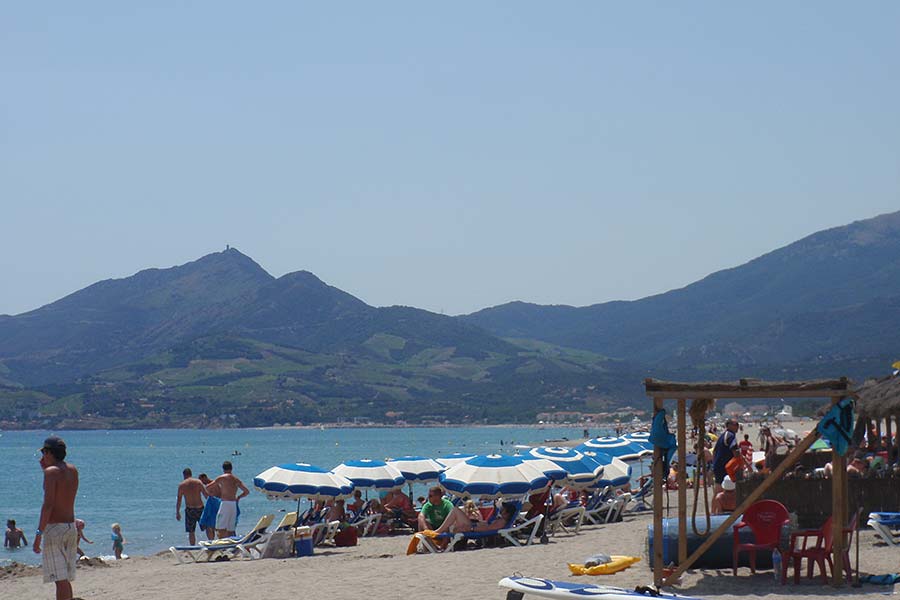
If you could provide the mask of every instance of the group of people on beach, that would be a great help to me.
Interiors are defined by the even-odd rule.
[[[182,521],[181,509],[182,499],[185,505],[184,516],[185,529],[191,545],[196,544],[196,530],[198,526],[207,534],[208,539],[223,538],[235,535],[239,514],[239,501],[251,492],[240,479],[233,474],[233,465],[229,460],[222,463],[222,474],[212,481],[204,472],[194,479],[191,468],[183,469],[183,481],[178,485],[176,505],[176,519]]]

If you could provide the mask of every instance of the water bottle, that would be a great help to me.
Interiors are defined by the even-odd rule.
[[[782,557],[780,551],[776,547],[772,554],[772,560],[774,572],[774,577],[777,583],[781,581],[782,565]]]

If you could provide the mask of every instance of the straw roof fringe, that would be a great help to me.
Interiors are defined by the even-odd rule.
[[[900,415],[900,376],[890,376],[877,380],[868,380],[853,393],[857,400],[856,407],[860,418],[883,419],[890,416]]]

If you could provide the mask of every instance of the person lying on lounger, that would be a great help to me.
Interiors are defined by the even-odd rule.
[[[447,532],[454,533],[476,531],[474,532],[491,531],[495,531],[506,528],[516,511],[515,505],[510,503],[504,503],[499,516],[490,522],[480,521],[473,521],[463,510],[458,507],[454,507],[441,526],[436,530],[436,533],[443,533]]]

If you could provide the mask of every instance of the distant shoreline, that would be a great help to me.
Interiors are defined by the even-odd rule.
[[[215,431],[230,431],[251,430],[256,431],[279,430],[305,430],[366,429],[437,429],[460,428],[485,428],[508,429],[514,428],[529,429],[557,429],[561,428],[599,430],[615,427],[615,424],[598,424],[594,425],[564,424],[507,423],[491,424],[454,423],[446,424],[361,424],[357,425],[345,423],[324,423],[312,425],[290,425],[225,428],[227,427],[167,427],[145,428],[55,428],[10,428],[0,429],[0,433],[7,432],[26,432],[71,431],[85,432],[94,431],[100,432],[107,431],[188,431],[192,430]]]

